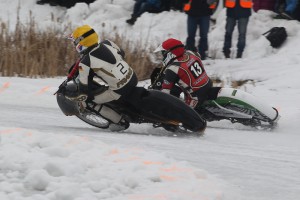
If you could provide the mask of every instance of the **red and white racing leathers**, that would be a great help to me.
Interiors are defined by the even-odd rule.
[[[182,57],[178,58],[166,68],[164,80],[162,86],[162,92],[170,93],[175,86],[176,82],[180,88],[185,92],[185,99],[186,103],[193,107],[197,106],[198,100],[201,104],[207,97],[207,93],[212,86],[212,82],[208,76],[204,68],[199,55],[191,51],[186,51]]]

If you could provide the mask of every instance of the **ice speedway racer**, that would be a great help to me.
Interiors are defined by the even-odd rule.
[[[278,110],[255,96],[239,89],[231,88],[217,87],[213,87],[210,92],[206,101],[200,105],[198,105],[194,108],[197,112],[200,115],[209,122],[213,121],[228,120],[233,123],[238,123],[242,124],[246,126],[253,127],[257,129],[267,129],[269,130],[275,128],[280,117]],[[155,68],[151,75],[151,83],[150,88],[160,90],[162,85],[164,74],[166,67],[160,68]],[[180,98],[185,99],[187,96],[183,90]]]
[[[201,117],[198,113],[179,99],[171,95],[155,90],[150,90],[143,87],[136,87],[134,92],[138,100],[133,105],[121,100],[115,100],[104,104],[121,114],[122,114],[127,123],[135,123],[139,124],[144,123],[150,123],[155,128],[161,127],[171,132],[175,132],[183,134],[188,134],[202,136],[206,127],[206,120]],[[81,103],[83,102],[73,101],[65,97],[65,93],[68,89],[72,91],[78,90],[78,82],[76,79],[76,75],[73,77],[78,69],[74,68],[68,77],[59,87],[56,93],[57,102],[62,112],[67,116],[75,116],[90,125],[103,129],[107,129],[114,130],[114,124],[109,120],[105,118],[97,111],[97,107],[100,106],[93,102],[89,102],[86,106]],[[101,90],[106,90],[107,86],[103,83],[93,81],[92,90],[97,93]]]

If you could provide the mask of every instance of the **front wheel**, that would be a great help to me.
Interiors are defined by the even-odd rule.
[[[110,123],[109,121],[105,119],[101,116],[85,108],[81,108],[79,113],[75,115],[77,116],[77,117],[86,123],[93,126],[98,127],[96,128],[107,129],[109,127]]]

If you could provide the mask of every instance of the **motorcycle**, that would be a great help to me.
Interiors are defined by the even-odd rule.
[[[231,88],[217,87],[213,87],[209,93],[207,99],[200,105],[198,105],[194,108],[198,114],[209,122],[215,121],[228,120],[232,123],[238,123],[242,124],[246,126],[253,127],[257,129],[270,130],[276,127],[278,123],[280,117],[279,113],[277,109],[268,105],[268,104],[254,96],[244,91],[237,89]],[[155,68],[151,75],[151,84],[148,88],[160,90],[162,85],[164,74],[165,68]],[[184,90],[173,92],[175,96],[185,99],[187,95],[184,95]],[[178,85],[177,91],[179,87]]]
[[[132,101],[130,102],[123,99],[116,100],[99,105],[92,101],[87,102],[73,101],[65,97],[66,91],[78,91],[78,82],[76,78],[78,74],[78,67],[74,66],[68,71],[70,72],[67,79],[60,85],[56,93],[57,102],[62,112],[67,116],[75,116],[86,123],[93,126],[103,129],[109,129],[113,131],[115,130],[114,125],[118,125],[105,118],[97,111],[100,106],[106,106],[112,109],[123,116],[122,117],[128,124],[133,123],[141,124],[142,123],[150,123],[155,128],[161,127],[169,131],[184,134],[203,135],[206,126],[206,122],[198,113],[176,97],[156,90],[148,90],[143,87],[135,87],[133,92],[131,92],[131,96],[127,97]],[[108,87],[104,84],[95,81],[88,87],[91,87],[91,92],[99,94],[99,90],[106,90]]]

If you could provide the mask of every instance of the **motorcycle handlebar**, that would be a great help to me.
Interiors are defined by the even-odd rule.
[[[58,90],[52,95],[55,95],[66,86],[68,82],[72,80],[74,77],[74,76],[78,70],[79,68],[80,59],[78,59],[75,64],[71,67],[71,70],[68,75],[66,80],[64,81],[63,82],[59,87]]]
[[[72,68],[71,72],[69,73],[67,77],[68,77],[69,80],[71,80],[74,76],[77,71],[78,71],[79,67],[80,59],[78,59]]]

